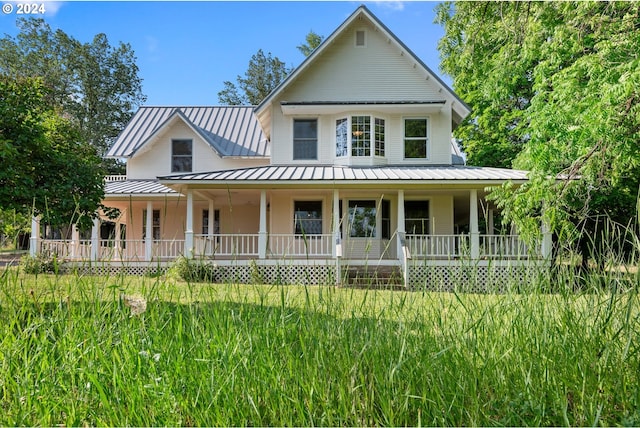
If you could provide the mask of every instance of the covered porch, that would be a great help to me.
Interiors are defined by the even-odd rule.
[[[550,256],[550,235],[542,232],[537,242],[527,245],[512,231],[499,227],[496,209],[485,199],[486,193],[482,184],[417,185],[355,186],[333,183],[331,187],[289,184],[285,189],[270,183],[260,186],[223,186],[210,183],[181,184],[170,187],[158,185],[148,192],[110,192],[104,204],[120,210],[120,218],[96,220],[90,236],[83,236],[75,229],[63,239],[39,239],[38,222],[34,220],[31,252],[54,255],[60,260],[77,263],[86,262],[113,264],[169,264],[179,256],[197,259],[223,266],[261,264],[266,266],[280,264],[308,266],[396,266],[402,271],[405,284],[410,281],[410,266],[467,264],[471,262],[504,261],[524,265]]]

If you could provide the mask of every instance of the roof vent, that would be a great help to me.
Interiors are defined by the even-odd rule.
[[[363,30],[357,30],[355,34],[356,34],[355,43],[357,47],[365,47],[366,45],[365,31]]]

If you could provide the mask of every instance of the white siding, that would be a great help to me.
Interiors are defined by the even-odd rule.
[[[368,25],[360,27],[354,24],[335,40],[298,79],[295,83],[290,85],[280,99],[288,101],[334,101],[338,100],[363,101],[434,100],[442,100],[445,94],[438,92],[439,87],[433,80],[427,81],[425,71],[417,64],[415,68],[411,58],[391,41],[387,41],[380,33],[375,31],[373,26]],[[367,47],[355,47],[355,31],[361,28],[366,29]]]
[[[445,165],[451,163],[451,95],[441,91],[434,79],[426,80],[426,72],[419,66],[415,66],[408,54],[403,54],[393,42],[389,42],[370,26],[360,27],[354,24],[339,37],[295,81],[291,82],[281,96],[273,103],[271,135],[273,164],[345,164],[344,160],[335,158],[335,119],[342,117],[364,114],[369,114],[386,119],[386,159],[371,159],[364,161],[365,165],[394,164],[422,164]],[[448,101],[440,110],[431,107],[430,111],[392,114],[376,112],[375,106],[345,106],[344,114],[285,116],[280,107],[282,101],[294,102],[334,101],[338,102],[377,101]],[[318,117],[318,161],[293,161],[293,147],[292,122],[294,117]],[[404,160],[403,135],[403,121],[404,117],[429,117],[429,160]],[[355,47],[355,30],[366,28],[366,47]],[[353,159],[350,164],[363,164],[361,159]]]

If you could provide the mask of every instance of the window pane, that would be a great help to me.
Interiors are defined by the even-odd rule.
[[[192,172],[192,140],[172,140],[172,151],[171,172]]]
[[[317,119],[295,119],[294,122],[294,139],[306,139],[310,138],[314,139],[317,138]]]
[[[352,156],[371,156],[371,150],[370,143],[371,139],[371,135],[370,116],[352,116]]]
[[[295,234],[322,234],[322,201],[294,201],[294,212]]]
[[[426,139],[421,140],[405,140],[405,158],[427,158],[427,148]]]
[[[427,134],[427,128],[426,119],[405,119],[405,137],[419,137],[426,138]]]
[[[384,156],[385,152],[385,123],[384,119],[375,118],[375,156]]]
[[[429,201],[405,201],[405,230],[407,234],[411,234],[424,235],[429,234]]]
[[[308,159],[317,159],[317,119],[295,119],[294,122],[293,160]]]
[[[376,237],[376,214],[377,210],[375,201],[349,201],[349,215],[350,237]]]
[[[346,118],[336,120],[336,156],[339,157],[347,156],[348,152],[348,122]]]
[[[173,140],[172,145],[173,155],[185,155],[192,156],[192,144],[191,140]]]

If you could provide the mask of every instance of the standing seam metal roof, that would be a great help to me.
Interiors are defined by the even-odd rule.
[[[184,107],[141,107],[129,122],[108,152],[106,157],[117,158],[126,158],[131,156],[146,143],[166,124],[178,115],[197,131],[221,156],[258,157],[270,157],[270,145],[253,112],[254,106],[228,106]]]
[[[253,181],[361,181],[365,182],[378,181],[506,181],[512,180],[519,181],[527,181],[527,171],[482,167],[458,166],[407,166],[361,167],[327,166],[281,166],[271,165],[259,167],[165,176],[159,178],[161,182],[174,182],[231,181],[236,181],[240,184]]]

